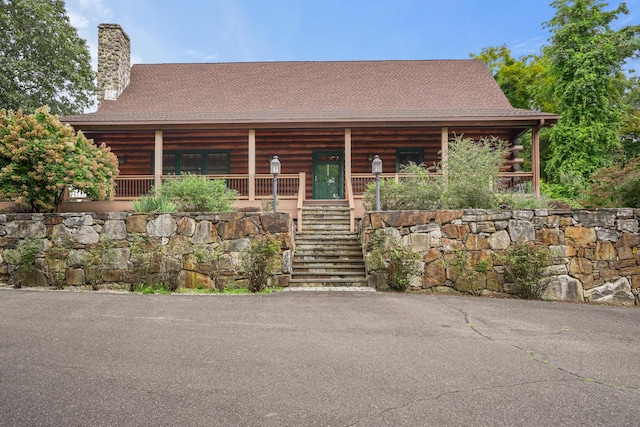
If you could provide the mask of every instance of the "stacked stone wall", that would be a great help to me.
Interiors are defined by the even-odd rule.
[[[128,285],[142,273],[131,275],[137,256],[151,260],[144,265],[148,271],[162,273],[169,268],[169,258],[175,266],[172,271],[178,275],[179,285],[189,288],[223,286],[247,280],[240,271],[240,253],[251,246],[251,241],[255,236],[269,234],[281,241],[281,267],[272,284],[287,286],[290,278],[294,233],[292,217],[286,213],[206,213],[138,214],[127,212],[107,213],[19,214],[0,214],[0,280],[7,283],[13,266],[8,261],[6,251],[14,249],[26,239],[38,242],[40,251],[36,260],[36,274],[29,277],[26,286],[51,284],[51,266],[62,263],[65,285],[89,285],[88,255],[98,253],[101,279],[104,284]],[[220,256],[214,261],[198,262],[195,247],[201,250],[216,251]]]
[[[469,292],[485,294],[508,294],[513,292],[512,284],[505,282],[504,268],[500,260],[508,247],[521,240],[537,242],[550,248],[554,253],[553,264],[545,270],[549,285],[544,295],[546,299],[639,305],[640,273],[640,237],[639,230],[640,210],[624,208],[589,210],[509,210],[406,211],[365,213],[359,226],[362,240],[366,244],[376,230],[384,230],[401,238],[402,242],[420,253],[424,268],[422,276],[412,284],[412,289],[430,292]],[[453,259],[460,250],[468,251],[472,269],[482,260],[483,271],[474,271],[474,289],[470,290],[454,280]],[[370,286],[381,287],[379,278],[367,263]],[[367,245],[364,245],[366,258]]]

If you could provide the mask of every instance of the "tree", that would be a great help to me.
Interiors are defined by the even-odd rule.
[[[550,157],[545,167],[548,176],[557,182],[563,179],[585,179],[596,170],[611,165],[615,153],[619,151],[621,127],[623,122],[622,105],[623,92],[619,83],[623,65],[627,59],[637,57],[640,47],[640,26],[626,26],[618,30],[613,30],[610,25],[621,14],[629,14],[625,3],[621,3],[615,10],[604,11],[607,4],[598,0],[555,0],[551,5],[556,8],[556,14],[546,25],[552,33],[551,44],[543,49],[550,62],[550,73],[554,81],[554,95],[557,99],[562,118],[550,132]]]
[[[16,111],[20,109],[27,113],[33,113],[40,105],[48,105],[53,113],[67,115],[78,113],[93,105],[94,87],[94,75],[90,65],[90,55],[86,42],[78,36],[77,31],[70,23],[62,0],[0,0],[0,108]]]
[[[0,197],[29,205],[33,212],[50,212],[55,210],[61,201],[65,191],[70,187],[85,192],[89,198],[100,200],[108,199],[113,196],[115,186],[114,181],[118,173],[117,157],[104,144],[98,148],[80,132],[76,133],[72,127],[61,124],[57,117],[49,113],[48,107],[41,107],[33,114],[0,110]]]
[[[470,57],[482,60],[490,70],[496,81],[514,108],[541,110],[548,112],[557,112],[557,105],[551,95],[553,83],[548,72],[549,66],[548,61],[544,56],[532,55],[527,55],[517,58],[513,57],[512,52],[505,44],[499,47],[492,46],[483,49],[479,55],[471,54]]]

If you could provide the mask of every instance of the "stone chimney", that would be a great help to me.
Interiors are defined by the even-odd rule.
[[[118,24],[100,24],[98,27],[98,39],[97,92],[98,106],[105,100],[115,100],[130,82],[130,38]]]

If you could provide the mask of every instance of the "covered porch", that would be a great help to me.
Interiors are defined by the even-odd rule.
[[[484,137],[497,137],[508,142],[511,149],[502,171],[504,190],[509,191],[524,191],[539,194],[538,129],[545,124],[543,120],[524,120],[495,123],[490,127],[477,124],[455,124],[451,126],[401,126],[389,124],[366,127],[362,123],[349,127],[313,127],[253,129],[174,129],[126,131],[97,131],[85,130],[85,134],[99,143],[105,142],[119,158],[120,175],[116,180],[116,203],[125,205],[132,200],[147,194],[151,187],[161,185],[163,180],[189,173],[225,180],[228,187],[239,192],[235,207],[260,207],[263,199],[272,198],[273,176],[269,174],[270,161],[275,154],[280,158],[282,174],[277,176],[279,210],[290,212],[294,218],[298,218],[303,205],[313,200],[349,205],[353,219],[360,217],[364,211],[362,198],[367,185],[376,179],[370,169],[374,155],[379,155],[383,162],[383,178],[402,179],[401,167],[411,162],[432,165],[446,157],[449,141],[457,135],[478,139]],[[517,137],[530,129],[532,137],[532,172],[520,172],[519,167],[522,161],[517,155],[523,148],[514,144]]]

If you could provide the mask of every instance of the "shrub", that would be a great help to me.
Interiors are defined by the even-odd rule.
[[[413,279],[421,274],[422,270],[419,253],[412,250],[409,246],[403,245],[399,238],[389,234],[386,230],[377,230],[371,237],[368,250],[370,254],[369,262],[371,263],[371,269],[383,272],[387,285],[391,290],[400,291],[405,291]]]
[[[636,208],[640,207],[640,157],[636,157],[623,167],[617,166],[601,169],[597,171],[589,178],[587,189],[581,192],[584,199],[582,202],[586,207],[629,207]]]
[[[132,205],[134,212],[140,212],[144,213],[157,212],[169,213],[177,211],[177,205],[167,198],[155,194],[155,192],[153,192],[140,198],[132,201]]]
[[[22,281],[25,276],[29,276],[35,272],[36,268],[36,259],[39,253],[39,242],[35,239],[25,239],[20,242],[15,249],[8,250],[3,253],[4,257],[9,263],[14,265],[15,267],[10,270],[10,274],[9,281],[14,287],[19,288],[23,285]]]
[[[496,138],[484,138],[478,141],[457,136],[449,145],[448,154],[444,171],[438,164],[428,168],[423,165],[410,165],[400,171],[410,175],[398,181],[386,179],[381,181],[381,210],[391,210],[415,209],[422,210],[477,208],[492,209],[501,206],[498,196],[500,168],[503,164],[506,153],[506,143]],[[367,186],[363,199],[369,208],[375,205],[375,182]]]
[[[33,114],[0,110],[0,197],[29,205],[33,212],[53,212],[62,200],[65,191],[70,187],[86,193],[89,198],[100,200],[109,199],[114,195],[114,181],[118,173],[117,157],[104,144],[99,147],[69,126],[62,124],[55,115],[50,114],[48,107],[41,107]]]
[[[450,142],[447,156],[444,195],[445,203],[449,209],[478,208],[494,208],[498,206],[497,194],[500,169],[503,164],[506,153],[506,143],[496,138],[484,139],[476,141],[470,138],[457,137]]]
[[[157,195],[172,201],[177,207],[178,211],[189,212],[203,212],[207,211],[226,212],[232,210],[232,203],[237,195],[237,191],[227,188],[225,181],[217,179],[212,180],[204,176],[194,175],[187,175],[183,177],[167,179],[160,187],[157,191]]]
[[[522,240],[512,245],[506,250],[502,260],[506,275],[505,280],[513,282],[515,285],[514,291],[519,297],[529,299],[539,299],[547,288],[549,281],[543,278],[545,269],[551,264],[552,256],[550,249],[542,245]]]
[[[280,240],[270,234],[255,236],[250,248],[241,252],[241,269],[248,277],[250,292],[261,292],[268,285],[268,281],[271,276],[276,273],[279,266],[279,262]]]
[[[47,278],[52,286],[57,289],[62,289],[66,283],[67,261],[72,246],[70,243],[60,239],[57,239],[59,243],[53,245],[45,254],[45,259],[47,270]]]
[[[427,168],[423,165],[410,164],[411,165],[402,168],[401,173],[409,175],[396,182],[396,179],[382,179],[380,182],[380,188],[381,210],[434,210],[442,208],[441,195],[444,189],[443,184],[442,177],[429,173],[438,171],[436,167]],[[373,182],[368,184],[364,194],[364,202],[369,209],[375,207],[375,191],[376,183]]]
[[[473,285],[476,278],[476,272],[486,273],[488,269],[488,263],[485,268],[473,268],[470,255],[468,249],[463,248],[456,251],[454,256],[448,264],[452,282],[456,285],[455,288],[459,290],[468,290],[473,295],[477,295],[477,287]]]
[[[503,209],[517,210],[526,209],[542,209],[550,207],[550,199],[544,194],[538,198],[534,194],[514,192],[515,193],[502,193],[497,195],[497,200],[500,208]]]

